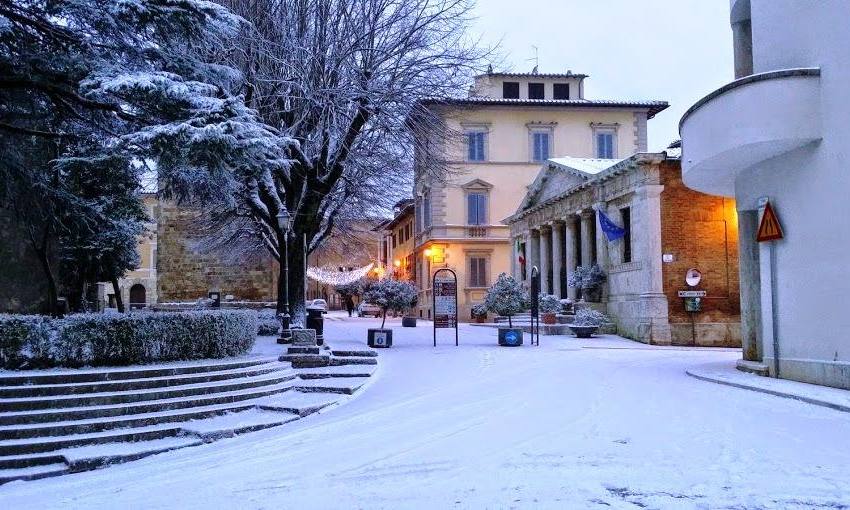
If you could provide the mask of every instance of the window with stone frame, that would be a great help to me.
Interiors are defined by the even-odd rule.
[[[487,257],[480,255],[473,255],[468,257],[468,261],[467,265],[468,269],[468,276],[467,281],[468,287],[478,287],[480,288],[487,287],[488,283],[487,276]]]
[[[488,193],[484,191],[467,192],[467,225],[486,225],[488,222]]]
[[[474,162],[482,162],[487,160],[487,156],[486,152],[487,146],[487,132],[482,130],[470,130],[466,132],[467,152],[467,161]]]
[[[617,136],[618,124],[599,124],[593,123],[592,126],[594,154],[596,158],[609,159],[613,159],[617,158]]]
[[[552,149],[553,142],[554,124],[548,124],[532,123],[527,125],[529,132],[529,160],[533,162],[543,162],[550,158]]]

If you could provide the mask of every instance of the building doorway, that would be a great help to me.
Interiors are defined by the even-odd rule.
[[[141,284],[135,284],[130,288],[129,297],[130,305],[130,309],[138,309],[146,307],[146,291],[145,287]]]

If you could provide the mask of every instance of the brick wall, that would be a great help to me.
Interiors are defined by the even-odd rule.
[[[662,162],[661,181],[665,188],[661,196],[662,232],[662,254],[673,254],[673,262],[663,263],[663,283],[669,306],[669,320],[673,329],[674,343],[695,343],[699,345],[740,345],[740,305],[737,238],[737,218],[734,200],[700,193],[687,188],[682,181],[679,162]],[[683,303],[676,291],[688,289],[684,281],[685,272],[693,266],[702,272],[703,278],[698,288],[707,291],[707,296],[702,301],[702,311],[694,315],[695,329],[691,325],[691,317],[684,309]]]
[[[231,294],[238,300],[270,301],[275,299],[276,263],[268,256],[255,263],[229,263],[212,254],[200,254],[193,247],[198,235],[193,226],[195,222],[195,210],[162,202],[157,210],[157,250],[158,302],[183,301],[193,301],[201,297],[206,297],[208,292],[213,289],[219,290],[223,296]]]

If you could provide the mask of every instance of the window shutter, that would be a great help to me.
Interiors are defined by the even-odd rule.
[[[478,194],[478,224],[483,225],[487,223],[486,212],[487,214],[487,196],[484,194]]]
[[[541,133],[541,161],[548,159],[549,153],[549,137],[548,133]]]
[[[475,154],[475,144],[474,133],[467,133],[468,155],[468,161],[476,161]]]
[[[485,161],[484,151],[484,147],[485,133],[477,133],[477,161]]]

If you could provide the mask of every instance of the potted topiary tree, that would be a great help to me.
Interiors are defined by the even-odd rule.
[[[588,302],[597,302],[601,301],[602,284],[607,280],[607,276],[599,265],[595,264],[589,267],[587,266],[578,266],[569,278],[568,283],[570,287],[581,289],[581,300]]]
[[[588,308],[584,308],[577,311],[574,322],[568,325],[577,338],[590,338],[598,329],[602,325],[609,321],[607,317],[601,312]]]
[[[367,342],[370,347],[392,347],[392,329],[385,329],[386,316],[388,311],[401,312],[413,306],[417,298],[417,292],[415,286],[408,282],[385,279],[370,284],[363,293],[363,298],[368,302],[373,303],[381,308],[382,316],[382,323],[379,329],[368,329],[367,336]]]
[[[479,303],[472,306],[471,310],[471,314],[473,319],[476,323],[485,323],[487,320],[487,307],[483,303]]]
[[[416,307],[418,300],[418,294],[416,294],[415,285],[414,288],[414,292],[415,292],[413,300],[410,305],[406,308],[406,312],[402,319],[402,327],[417,327],[417,318],[414,314],[414,308]]]
[[[538,308],[542,322],[545,324],[551,325],[556,324],[556,314],[562,310],[561,301],[557,296],[549,294],[540,294],[538,300]]]
[[[511,276],[501,272],[496,282],[487,290],[484,302],[486,309],[498,315],[508,316],[509,328],[498,328],[498,343],[502,346],[518,346],[523,344],[523,329],[515,329],[512,325],[512,315],[523,312],[527,307],[528,301],[527,294],[519,283]]]

